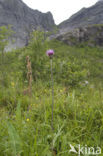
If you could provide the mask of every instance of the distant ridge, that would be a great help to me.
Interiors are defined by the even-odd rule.
[[[74,28],[83,27],[90,25],[97,24],[103,24],[103,0],[98,0],[96,4],[88,8],[82,8],[80,11],[73,15],[67,20],[66,20],[60,24],[59,24],[58,28],[59,26],[60,32],[64,33],[62,32],[67,32],[73,30]]]

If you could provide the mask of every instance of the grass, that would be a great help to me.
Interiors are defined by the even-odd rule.
[[[52,155],[51,148],[53,140],[53,148],[57,151],[57,155],[61,155],[65,156],[69,155],[69,144],[77,145],[78,144],[91,146],[95,147],[98,146],[103,147],[103,108],[103,104],[102,97],[99,90],[90,87],[90,86],[85,89],[83,89],[81,94],[78,93],[78,90],[73,90],[65,94],[65,88],[55,86],[55,91],[54,126],[54,131],[52,134],[51,125],[51,95],[49,95],[49,90],[42,86],[41,90],[36,91],[36,97],[35,95],[31,98],[22,96],[16,103],[17,107],[13,108],[9,107],[9,111],[7,108],[3,107],[1,110],[0,134],[0,142],[1,146],[0,147],[0,151],[1,155],[16,155],[18,154],[27,156],[38,155],[46,156],[47,155]]]
[[[0,72],[0,85],[1,83],[0,90],[0,156],[51,156],[55,155],[60,156],[71,156],[76,154],[69,153],[70,148],[70,144],[76,147],[77,151],[77,145],[79,144],[82,146],[95,147],[100,146],[103,152],[103,82],[103,77],[102,73],[103,63],[103,55],[102,48],[94,47],[96,48],[82,47],[70,47],[60,42],[56,41],[52,41],[48,43],[48,48],[53,48],[55,51],[55,55],[53,60],[54,80],[54,131],[52,131],[51,126],[51,115],[52,117],[51,106],[52,102],[51,97],[50,68],[50,63],[45,53],[47,46],[43,47],[36,53],[37,48],[31,46],[5,54],[5,65],[0,66],[1,71]],[[28,87],[26,76],[26,63],[25,58],[28,54],[31,58],[33,76],[32,89],[32,96],[23,95],[23,91]],[[88,80],[88,84],[84,83]]]

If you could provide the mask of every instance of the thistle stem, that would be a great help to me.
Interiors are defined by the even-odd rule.
[[[51,57],[50,61],[51,65],[51,77],[52,91],[52,117],[51,126],[52,130],[54,130],[53,123],[53,118],[54,114],[53,116],[54,110],[54,88],[53,75],[53,62]]]

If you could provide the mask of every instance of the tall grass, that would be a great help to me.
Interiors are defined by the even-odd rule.
[[[52,155],[51,145],[53,140],[54,153],[58,153],[55,155],[60,155],[65,156],[73,154],[69,153],[70,147],[69,145],[72,144],[76,146],[78,144],[96,147],[97,146],[103,147],[103,137],[102,133],[103,129],[103,106],[102,97],[100,97],[99,90],[90,87],[89,85],[87,88],[83,89],[81,94],[78,94],[78,90],[72,90],[65,94],[65,88],[59,86],[55,86],[54,94],[55,99],[54,118],[54,131],[52,137],[51,124],[51,114],[52,116],[51,107],[51,95],[48,95],[48,89],[43,87],[37,91],[39,98],[33,96],[32,103],[25,98],[24,101],[22,96],[19,100],[17,104],[17,108],[9,114],[6,108],[1,110],[0,134],[0,152],[1,156],[8,155],[21,155],[25,156],[40,155],[44,156],[48,155],[48,156]],[[30,106],[29,113],[27,110],[23,111],[24,109],[23,107],[26,102],[29,102],[28,105]]]
[[[102,49],[98,48],[80,47],[70,47],[60,42],[56,41],[47,42],[47,40],[45,44],[41,44],[41,42],[31,43],[28,47],[5,54],[5,61],[3,66],[0,66],[0,156],[51,156],[55,155],[60,156],[71,156],[75,154],[69,152],[70,148],[70,144],[76,147],[79,143],[82,146],[95,147],[99,146],[103,149],[103,82],[102,67],[103,69]],[[52,113],[51,106],[52,98],[50,84],[50,66],[49,61],[45,55],[45,50],[48,48],[53,48],[55,52],[53,73],[54,77],[54,118],[53,125],[54,131],[51,130],[51,119]],[[32,96],[24,95],[23,91],[28,87],[26,63],[25,59],[28,53],[31,59],[33,83],[32,81]],[[51,148],[53,142],[53,152]]]

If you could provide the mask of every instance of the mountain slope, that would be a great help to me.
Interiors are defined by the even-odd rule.
[[[52,30],[52,29],[55,24],[54,25],[54,20],[52,14],[50,12],[44,13],[39,12],[41,11],[35,10],[34,10],[30,8],[25,4],[24,4],[22,0],[0,0],[0,26],[5,25],[12,25],[14,31],[16,32],[14,36],[15,44],[13,44],[9,45],[10,50],[12,48],[21,47],[27,44],[28,38],[28,34],[34,29],[41,28],[39,29],[48,30]]]
[[[82,27],[94,24],[103,24],[103,0],[98,1],[95,5],[94,5],[88,8],[84,8],[82,9],[78,12],[72,16],[67,20],[63,22],[58,26],[61,32],[66,32],[70,31],[70,30],[75,28]]]

